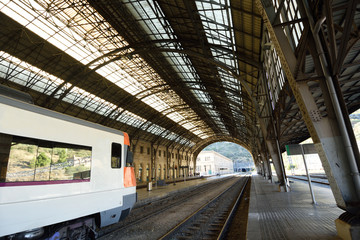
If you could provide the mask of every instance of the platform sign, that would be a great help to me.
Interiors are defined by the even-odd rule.
[[[286,145],[286,149],[287,153],[288,156],[295,155],[302,155],[306,172],[307,177],[310,191],[312,199],[313,204],[317,204],[316,202],[314,193],[312,188],[311,179],[308,169],[305,157],[305,154],[317,154],[317,152],[314,144],[293,144],[291,145]]]
[[[290,145],[286,145],[286,149],[287,153],[288,156],[295,155],[302,155],[301,145],[299,144],[292,144]],[[303,150],[305,155],[306,154],[317,154],[317,152],[314,144],[302,144]]]

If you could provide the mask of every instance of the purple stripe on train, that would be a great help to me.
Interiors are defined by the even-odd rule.
[[[29,186],[40,185],[59,184],[75,183],[86,182],[90,182],[90,179],[78,179],[76,180],[65,180],[47,181],[40,181],[22,182],[2,182],[0,183],[0,187],[4,187],[19,186]]]

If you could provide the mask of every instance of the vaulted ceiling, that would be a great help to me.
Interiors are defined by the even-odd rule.
[[[273,63],[279,62],[265,30],[257,1],[245,0],[201,0],[197,1],[177,0],[26,0],[11,1],[5,0],[0,3],[0,84],[29,93],[37,105],[128,132],[132,140],[141,139],[155,144],[186,149],[199,149],[215,141],[232,141],[242,145],[251,151],[257,143],[254,139],[262,136],[258,123],[262,117],[269,126],[274,124],[279,129],[281,144],[303,140],[309,136],[292,93],[279,64],[271,68],[265,64],[266,54],[270,53]],[[340,38],[347,34],[354,43],[351,49],[346,50],[341,66],[340,84],[350,113],[359,107],[359,95],[358,58],[359,52],[357,21],[359,14],[356,8],[351,16],[347,16],[348,1],[335,1],[325,4],[331,11],[333,28],[323,27],[324,38],[335,36],[333,45],[341,45]],[[309,81],[315,96],[317,93],[319,77],[315,74],[315,64],[306,50],[301,54],[302,39],[300,35],[306,31],[306,20],[300,16],[297,5],[287,1],[273,1],[284,17],[279,20],[293,42],[294,51],[300,51],[298,56],[302,58],[302,67],[308,75],[302,77]],[[354,29],[344,29],[344,23],[353,20]],[[277,83],[272,83],[267,75],[275,76]],[[272,2],[263,0],[263,9]],[[321,1],[312,1],[314,7]],[[322,102],[320,94],[318,105]]]

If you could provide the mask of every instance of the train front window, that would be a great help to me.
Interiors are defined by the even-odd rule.
[[[71,180],[86,179],[90,179],[91,159],[91,147],[77,145],[37,139],[10,135],[0,133],[0,182],[18,182],[41,181]]]
[[[114,168],[121,168],[121,151],[122,147],[121,144],[117,143],[112,143],[111,156],[111,167]]]

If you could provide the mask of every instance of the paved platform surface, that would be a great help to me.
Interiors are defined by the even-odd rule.
[[[343,211],[337,207],[329,186],[317,184],[312,184],[317,205],[312,204],[308,183],[300,180],[292,180],[291,187],[292,192],[279,192],[278,185],[273,183],[269,183],[262,176],[254,175],[252,179],[247,239],[251,240],[288,239],[317,239],[338,239],[334,222]]]

